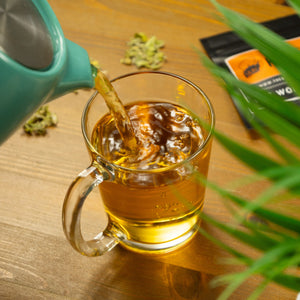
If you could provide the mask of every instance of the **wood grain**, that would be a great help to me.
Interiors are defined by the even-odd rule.
[[[50,103],[48,107],[58,115],[59,123],[57,127],[50,130],[45,137],[27,137],[20,129],[0,147],[0,299],[87,299],[120,300],[216,299],[221,289],[210,288],[209,281],[218,275],[230,272],[235,269],[223,263],[221,258],[229,256],[199,234],[185,247],[173,253],[159,256],[144,256],[129,252],[119,247],[101,258],[86,258],[75,252],[64,238],[61,222],[61,212],[64,196],[73,178],[91,163],[81,134],[80,121],[83,108],[93,91],[82,90],[64,96]],[[214,105],[217,120],[216,127],[241,142],[268,155],[272,155],[271,151],[261,139],[253,140],[243,125],[229,97],[202,65],[192,46],[201,47],[198,39],[229,30],[215,18],[216,11],[208,0],[189,0],[185,1],[165,0],[120,0],[49,0],[66,36],[86,49],[91,57],[98,60],[102,68],[108,71],[110,78],[135,70],[135,68],[121,65],[119,61],[123,57],[127,41],[136,31],[143,31],[149,35],[155,35],[166,42],[165,52],[169,60],[161,69],[187,77],[203,89]],[[231,156],[218,144],[214,142],[209,173],[209,178],[224,186],[252,172]],[[271,1],[251,0],[224,1],[219,1],[259,22],[293,13],[291,8],[276,4]],[[97,193],[89,199],[83,213],[83,230],[87,236],[93,236],[105,227],[106,220]],[[205,211],[223,221],[228,222],[232,220],[219,196],[208,189],[206,197]],[[295,299],[295,294],[276,285],[270,285],[260,299]],[[239,288],[231,299],[244,300],[262,279],[254,277]],[[259,255],[227,237],[206,223],[202,225],[216,237],[242,249],[251,256]],[[250,198],[267,184],[262,182],[254,191],[252,187],[235,188]]]

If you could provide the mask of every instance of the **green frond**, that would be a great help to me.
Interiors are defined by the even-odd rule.
[[[284,215],[263,207],[257,207],[252,211],[262,218],[266,219],[266,220],[293,232],[300,235],[300,220],[293,218],[294,217]],[[242,208],[246,207],[249,203],[249,201],[222,188],[205,179],[204,177],[199,174],[198,178],[199,182],[204,184],[208,187],[219,193],[223,198],[231,201],[235,204]]]
[[[291,6],[292,6],[299,15],[300,13],[300,5],[299,1],[295,0],[289,0],[287,1],[290,5]]]
[[[277,283],[297,292],[300,288],[300,277],[287,272],[300,268],[300,219],[283,213],[266,207],[273,199],[284,201],[290,197],[300,197],[300,107],[292,103],[285,101],[282,97],[264,90],[257,86],[248,84],[237,79],[226,70],[216,65],[203,54],[197,51],[206,67],[215,75],[234,100],[236,104],[251,125],[271,147],[279,159],[273,159],[257,151],[252,150],[216,130],[214,132],[215,138],[233,155],[254,171],[256,175],[251,178],[251,183],[262,178],[267,179],[273,184],[258,196],[250,201],[211,182],[200,174],[196,174],[196,180],[217,192],[225,201],[227,207],[233,218],[233,223],[229,225],[218,221],[212,217],[201,213],[202,218],[228,235],[260,252],[260,257],[255,260],[213,237],[200,227],[199,232],[228,252],[239,262],[247,266],[244,271],[232,274],[228,274],[214,280],[214,284],[226,284],[227,286],[219,299],[228,299],[233,292],[245,281],[251,276],[259,274],[263,277],[262,281],[249,297],[250,300],[256,299],[271,281]],[[226,24],[245,41],[263,54],[270,61],[275,65],[289,85],[293,88],[296,94],[300,96],[300,51],[286,42],[283,38],[261,25],[240,14],[221,5],[215,0],[210,0],[222,15]],[[244,217],[252,213],[263,220],[262,224],[257,225]],[[288,2],[300,15],[300,2],[296,0],[289,0]],[[274,134],[284,138],[286,143],[282,143]],[[291,151],[292,146],[297,149]]]

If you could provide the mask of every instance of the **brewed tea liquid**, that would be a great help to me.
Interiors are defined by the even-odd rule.
[[[100,190],[105,207],[111,219],[120,225],[130,238],[138,243],[160,244],[171,241],[186,233],[198,223],[197,211],[202,207],[204,195],[204,187],[194,180],[190,166],[180,165],[174,168],[174,164],[179,163],[196,152],[203,142],[203,129],[187,110],[175,104],[149,101],[133,103],[124,107],[134,133],[138,147],[134,151],[128,148],[116,126],[113,114],[108,114],[101,118],[95,127],[92,136],[92,143],[96,150],[109,161],[131,170],[116,172],[114,182],[105,181],[100,184]],[[192,162],[194,168],[206,176],[208,167],[209,155],[209,144]]]
[[[201,146],[202,140],[202,130],[200,126],[184,108],[170,103],[146,102],[139,102],[125,107],[126,112],[130,120],[133,131],[136,138],[138,147],[133,151],[127,147],[115,124],[115,118],[110,114],[103,117],[95,127],[93,139],[95,148],[108,160],[126,168],[146,170],[170,166],[184,160],[196,151]]]

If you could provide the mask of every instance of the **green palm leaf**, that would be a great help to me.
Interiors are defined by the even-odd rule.
[[[205,184],[220,194],[226,202],[236,206],[235,210],[229,207],[235,221],[232,225],[224,224],[204,214],[200,216],[227,234],[261,252],[261,256],[256,260],[246,255],[216,239],[200,227],[200,232],[228,252],[247,267],[244,271],[238,273],[226,275],[216,279],[215,283],[226,283],[227,287],[219,299],[228,299],[233,291],[249,277],[253,275],[259,274],[265,278],[248,299],[254,299],[259,296],[268,283],[272,281],[296,291],[300,291],[300,278],[286,272],[291,268],[295,269],[300,267],[300,219],[267,208],[266,205],[282,194],[284,198],[300,196],[300,162],[299,155],[291,150],[290,144],[298,151],[300,147],[300,108],[292,103],[285,102],[280,96],[267,92],[256,86],[240,81],[234,77],[226,70],[215,65],[200,53],[203,62],[217,78],[222,80],[223,86],[235,100],[243,114],[251,124],[269,144],[277,155],[277,159],[272,159],[248,148],[217,131],[214,132],[215,137],[229,152],[255,171],[258,178],[264,177],[271,181],[272,185],[254,199],[250,201],[208,181],[202,175],[197,174],[196,178],[201,184]],[[225,21],[238,35],[268,58],[278,69],[286,80],[299,96],[300,94],[300,51],[288,44],[279,36],[259,24],[253,22],[247,18],[221,5],[215,0],[210,0],[224,17]],[[259,226],[243,217],[248,214],[254,214],[263,219],[266,223]],[[300,6],[299,1],[291,0],[289,2],[299,14]],[[273,133],[287,140],[284,144]]]
[[[259,216],[263,218],[284,228],[294,232],[300,236],[300,220],[290,217],[262,207],[256,207],[250,212],[253,212]],[[203,176],[199,174],[197,178],[200,182],[205,184],[205,185],[219,193],[223,198],[229,200],[235,204],[242,208],[246,207],[250,203],[247,200],[228,191],[216,185],[211,182],[206,180]]]
[[[300,5],[299,1],[292,0],[294,1],[290,0],[288,2],[295,10],[299,15],[300,13]]]
[[[274,281],[277,275],[281,274],[290,265],[294,265],[300,263],[300,255],[299,253],[291,259],[282,259],[287,255],[289,256],[292,251],[299,246],[299,241],[291,241],[289,242],[281,243],[267,252],[260,258],[256,260],[243,272],[236,274],[231,274],[222,279],[230,282],[230,283],[223,293],[221,298],[227,299],[237,287],[238,288],[249,276],[264,273],[268,276],[265,276],[267,281],[271,280]],[[297,292],[299,288],[300,278],[292,288]]]

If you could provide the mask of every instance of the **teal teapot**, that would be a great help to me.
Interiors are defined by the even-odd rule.
[[[62,30],[54,13],[46,0],[0,0],[0,145],[43,104],[51,100],[76,89],[95,86],[88,55],[86,51],[76,44],[64,38]]]

